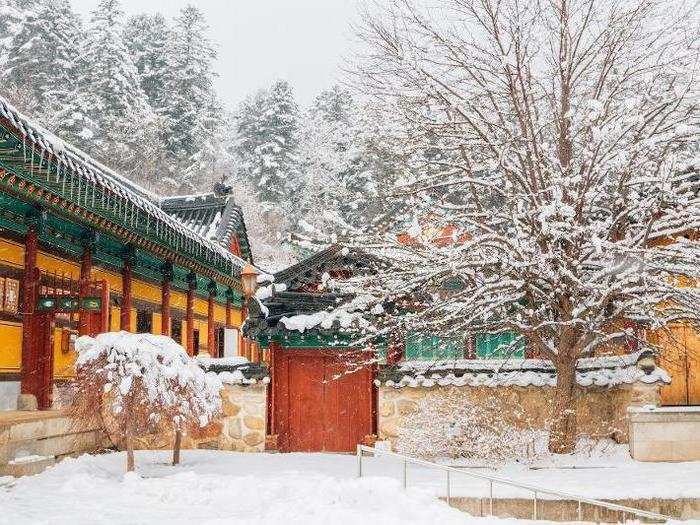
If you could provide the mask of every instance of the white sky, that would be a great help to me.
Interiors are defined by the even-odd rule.
[[[233,107],[248,94],[278,78],[286,79],[293,85],[300,103],[308,104],[320,90],[332,85],[341,75],[339,70],[352,45],[352,33],[350,25],[356,17],[360,0],[120,0],[127,15],[143,12],[160,12],[170,19],[186,4],[193,4],[203,11],[210,26],[210,36],[218,45],[219,58],[216,69],[219,74],[217,88],[224,102]],[[72,0],[73,7],[87,19],[99,0]]]

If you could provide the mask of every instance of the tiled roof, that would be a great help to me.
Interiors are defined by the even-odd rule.
[[[182,224],[207,239],[215,242],[227,249],[231,246],[232,238],[236,237],[241,250],[241,257],[252,263],[252,256],[242,211],[229,194],[231,189],[218,184],[213,192],[202,194],[178,196],[161,198],[160,203],[161,209],[177,219]]]

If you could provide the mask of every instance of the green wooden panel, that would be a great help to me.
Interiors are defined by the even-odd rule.
[[[525,346],[525,342],[523,338],[518,341],[516,347],[510,346],[519,336],[516,332],[507,331],[493,334],[477,334],[476,339],[476,354],[478,358],[504,358],[511,357],[524,358]]]
[[[405,349],[405,359],[410,360],[429,360],[452,359],[459,359],[463,358],[464,345],[462,340],[457,338],[447,338],[434,335],[430,335],[418,333],[409,333],[406,338]]]

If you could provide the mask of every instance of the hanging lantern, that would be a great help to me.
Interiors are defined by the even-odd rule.
[[[241,279],[243,291],[246,297],[251,297],[254,295],[257,288],[257,279],[259,272],[252,264],[248,263],[241,272]]]

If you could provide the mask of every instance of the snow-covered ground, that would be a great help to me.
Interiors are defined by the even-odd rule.
[[[168,466],[169,452],[137,452],[137,474],[124,474],[124,453],[117,453],[68,459],[37,476],[21,478],[0,478],[0,525],[72,524],[277,524],[453,524],[508,524],[516,521],[474,518],[448,507],[434,497],[444,495],[444,474],[413,465],[408,468],[408,492],[403,491],[399,482],[402,466],[389,458],[366,458],[363,467],[365,478],[356,479],[356,458],[351,455],[312,454],[243,454],[215,451],[183,451],[184,463],[177,467]],[[534,468],[510,466],[497,470],[473,469],[534,484],[592,497],[700,497],[700,462],[676,464],[645,464],[632,461],[614,446],[608,455],[597,454],[595,459],[581,455],[563,460],[551,460]],[[453,495],[485,496],[488,488],[484,482],[452,476]],[[495,496],[528,495],[515,489],[495,487]]]
[[[166,524],[170,525],[303,524],[362,524],[403,525],[437,523],[448,525],[469,523],[490,524],[514,523],[516,520],[476,519],[449,507],[432,496],[429,491],[414,489],[405,492],[397,481],[386,477],[354,478],[355,464],[351,456],[312,454],[271,455],[267,454],[242,454],[212,451],[184,451],[184,462],[178,467],[168,466],[168,452],[137,452],[138,473],[124,474],[124,453],[117,453],[68,459],[37,476],[20,478],[0,478],[0,524],[7,525]]]

